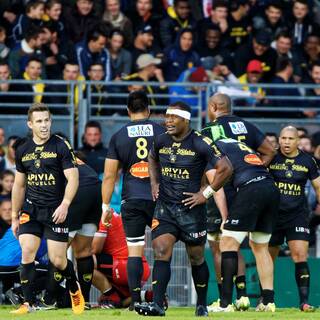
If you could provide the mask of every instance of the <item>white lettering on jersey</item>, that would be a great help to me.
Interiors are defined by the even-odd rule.
[[[136,125],[127,127],[128,133],[128,137],[132,138],[137,137],[143,137],[154,136],[153,127],[151,124],[145,124],[143,125]]]
[[[237,122],[229,122],[229,125],[231,129],[233,134],[246,134],[248,133],[246,127],[243,122],[239,122],[241,121]]]

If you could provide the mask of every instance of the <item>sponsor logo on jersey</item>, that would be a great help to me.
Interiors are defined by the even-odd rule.
[[[186,169],[181,168],[163,167],[161,170],[162,176],[166,176],[172,178],[186,180],[190,179],[190,174],[188,170]]]
[[[139,161],[141,162],[136,163],[131,166],[130,171],[131,175],[137,178],[142,178],[140,179],[147,178],[149,177],[148,165],[148,162],[143,161]]]
[[[239,135],[240,134],[248,134],[247,129],[243,122],[239,121],[237,122],[229,122],[229,125],[233,134]]]
[[[310,229],[309,228],[301,227],[295,227],[295,231],[297,232],[310,234]]]
[[[128,133],[128,137],[132,138],[137,137],[143,137],[154,136],[153,127],[151,124],[146,124],[142,125],[142,124],[140,125],[128,126],[127,129]]]
[[[253,165],[263,165],[263,163],[259,157],[255,154],[247,154],[244,158],[244,160],[245,162],[250,164]]]
[[[22,213],[19,218],[19,223],[22,224],[26,223],[30,221],[30,217],[29,214],[25,213]]]
[[[40,174],[33,174],[29,173],[27,177],[27,184],[31,186],[51,186],[56,184],[56,180],[53,174],[44,173]]]
[[[152,221],[151,231],[152,230],[153,230],[158,227],[158,226],[160,223],[158,219],[153,218]]]

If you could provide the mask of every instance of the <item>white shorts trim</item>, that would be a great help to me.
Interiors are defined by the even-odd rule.
[[[222,239],[221,238],[222,233],[219,231],[215,232],[207,233],[207,238],[209,241],[213,241],[218,242]]]
[[[77,235],[76,234],[83,236],[89,237],[93,237],[94,236],[96,231],[97,231],[97,227],[95,224],[91,223],[87,223],[82,225],[81,229],[76,230],[69,232],[69,238],[73,238]]]
[[[260,232],[250,232],[249,239],[250,237],[250,240],[258,244],[262,244],[269,243],[269,242],[271,238],[271,234]]]
[[[222,237],[229,237],[233,238],[240,244],[242,243],[246,236],[247,236],[248,232],[244,231],[235,231],[223,229],[222,233]]]

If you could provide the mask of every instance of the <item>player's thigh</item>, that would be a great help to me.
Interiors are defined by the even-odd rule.
[[[29,263],[33,262],[35,258],[41,242],[41,238],[35,235],[31,234],[22,234],[20,235],[19,236],[19,242],[21,247],[22,255],[22,263]]]
[[[93,235],[89,236],[84,235],[77,233],[73,239],[71,243],[72,248],[74,252],[75,257],[78,258],[90,256],[92,252],[91,251],[91,246],[93,238]]]
[[[217,207],[213,198],[211,198],[207,201],[206,205],[207,219],[207,226],[208,240],[210,236],[210,234],[215,234],[220,232],[221,222],[222,224],[222,218],[218,208]]]

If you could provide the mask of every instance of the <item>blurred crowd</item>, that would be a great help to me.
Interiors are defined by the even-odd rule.
[[[303,107],[304,111],[296,115],[300,117],[317,117],[316,107],[320,104],[318,99],[296,99],[297,96],[320,97],[320,88],[261,88],[258,83],[279,84],[320,84],[320,3],[313,0],[181,0],[46,0],[2,0],[0,6],[0,80],[16,79],[37,80],[46,79],[115,81],[115,86],[96,84],[91,86],[91,91],[95,94],[91,102],[96,105],[121,104],[121,99],[109,97],[108,93],[125,93],[138,89],[144,89],[151,95],[170,94],[170,101],[160,98],[151,99],[151,105],[164,105],[182,94],[196,93],[197,88],[177,86],[178,82],[213,83],[219,84],[219,91],[236,96],[240,105],[250,106]],[[24,103],[39,101],[50,103],[68,103],[68,96],[49,96],[45,93],[71,91],[68,86],[46,85],[42,83],[31,85],[26,83],[12,84],[2,82],[0,86],[1,102]],[[11,91],[33,92],[33,95],[17,96],[5,95]],[[97,107],[95,114],[111,114],[115,111]],[[220,86],[226,82],[242,84],[237,90],[227,86]],[[116,85],[121,81],[133,81],[132,85],[122,87]],[[159,85],[145,86],[144,81],[155,81]],[[197,102],[191,96],[186,102],[194,106]],[[165,82],[173,82],[177,85],[166,86]],[[74,89],[85,91],[85,85]],[[77,105],[77,91],[73,97]],[[288,99],[276,98],[283,96]]]

